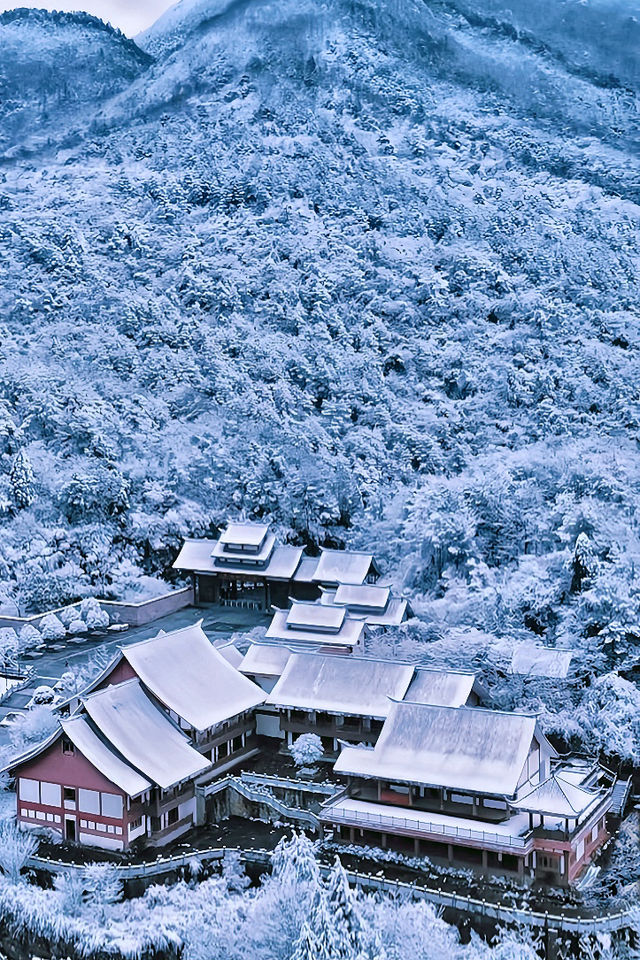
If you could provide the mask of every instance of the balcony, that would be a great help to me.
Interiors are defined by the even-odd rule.
[[[483,821],[412,809],[396,814],[392,807],[360,801],[352,798],[344,798],[324,808],[320,818],[326,823],[351,826],[385,833],[437,840],[455,844],[516,853],[522,856],[532,848],[533,837],[528,825],[528,815],[518,814],[499,824],[491,824]]]

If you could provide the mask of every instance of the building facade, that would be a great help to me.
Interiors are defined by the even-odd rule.
[[[561,762],[538,727],[535,717],[464,707],[452,708],[404,701],[394,703],[374,748],[344,746],[334,768],[347,782],[343,794],[326,803],[321,814],[325,829],[344,842],[369,844],[427,856],[439,863],[513,877],[522,882],[540,881],[565,887],[572,884],[608,837],[606,819],[611,801],[611,785],[596,765]]]

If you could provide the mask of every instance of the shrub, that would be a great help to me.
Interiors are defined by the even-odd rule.
[[[13,822],[6,821],[0,824],[0,869],[11,882],[15,884],[24,880],[22,873],[29,858],[37,851],[38,841],[34,835],[18,828]]]
[[[68,628],[69,632],[72,636],[76,636],[83,633],[87,632],[87,626],[82,619],[74,619],[70,624]]]
[[[40,622],[40,629],[43,640],[62,640],[66,635],[66,631],[64,626],[60,619],[54,613],[45,615]]]

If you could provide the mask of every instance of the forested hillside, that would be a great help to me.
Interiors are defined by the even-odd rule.
[[[211,534],[229,514],[271,519],[292,543],[369,545],[382,558],[388,578],[413,597],[421,641],[471,629],[491,638],[527,637],[580,648],[593,671],[635,666],[640,630],[638,494],[640,429],[638,309],[639,169],[636,150],[638,21],[630,4],[541,4],[511,3],[508,15],[495,0],[354,2],[184,0],[133,47],[87,19],[81,28],[120,46],[100,63],[114,68],[113,96],[86,95],[70,141],[66,101],[48,103],[46,143],[23,132],[24,159],[6,147],[0,169],[1,438],[2,592],[24,611],[84,596],[132,593],[142,573],[166,573],[182,536]],[[68,21],[43,14],[0,20],[0,68],[5,86],[22,91],[16,115],[32,118],[44,95],[17,82],[31,56],[45,77]],[[3,38],[18,24],[21,41],[19,66]],[[66,91],[77,89],[77,68],[70,62]]]

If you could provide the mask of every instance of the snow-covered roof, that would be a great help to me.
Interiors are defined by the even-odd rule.
[[[280,677],[292,652],[283,645],[275,643],[265,643],[253,642],[241,662],[239,669],[242,673],[257,676]]]
[[[100,737],[85,715],[77,715],[59,722],[65,735],[85,758],[108,779],[130,796],[134,797],[151,788],[153,784],[123,759],[111,745]]]
[[[391,597],[384,612],[363,614],[366,623],[371,626],[397,625],[403,622],[407,608],[407,600],[397,597]],[[349,609],[353,616],[359,616],[358,611]]]
[[[229,561],[217,567],[211,553],[217,541],[187,539],[183,544],[178,556],[173,564],[173,568],[186,571],[209,574],[220,572],[243,575],[258,572],[260,576],[270,579],[283,580],[292,580],[302,558],[303,548],[287,545],[275,545],[265,566],[261,566],[259,571],[252,571],[251,565],[242,562],[243,560],[256,561],[256,554],[229,554]]]
[[[364,583],[373,563],[373,556],[367,553],[352,551],[327,549],[323,548],[313,576],[314,582],[330,584],[349,584],[360,585]]]
[[[390,598],[390,588],[386,586],[380,586],[371,584],[353,585],[355,584],[340,583],[336,590],[333,599],[333,603],[367,611],[384,612]]]
[[[312,602],[302,602],[294,600],[287,614],[287,625],[297,629],[304,628],[322,631],[333,632],[339,631],[346,619],[346,610],[342,607],[324,605]]]
[[[323,807],[320,818],[326,822],[356,822],[362,826],[387,827],[391,833],[394,828],[409,829],[418,833],[442,834],[456,837],[459,842],[466,838],[507,846],[511,842],[519,846],[524,845],[524,838],[529,831],[529,817],[525,814],[517,814],[504,821],[489,822],[467,817],[460,817],[415,808],[401,807],[346,797],[341,797]]]
[[[470,673],[442,671],[423,668],[416,668],[414,677],[403,699],[415,703],[455,707],[459,707],[466,704],[472,691],[475,680],[475,675]]]
[[[228,522],[226,528],[220,535],[219,542],[223,544],[238,545],[258,547],[262,544],[270,528],[270,524],[246,522]]]
[[[102,689],[81,699],[83,709],[93,722],[102,736],[133,766],[151,781],[163,789],[167,789],[204,771],[210,766],[210,762],[193,748],[186,737],[161,709],[154,704],[136,678]]]
[[[571,650],[564,650],[532,644],[522,643],[515,648],[512,655],[511,672],[515,674],[561,679],[566,679],[573,654]]]
[[[340,657],[310,653],[294,653],[290,657],[282,674],[268,698],[267,703],[278,706],[384,719],[388,715],[391,704],[390,697],[403,698],[414,674],[414,666],[391,661],[356,657]]]
[[[364,620],[369,626],[377,626],[396,625],[403,622],[407,608],[407,601],[398,597],[391,596],[388,587],[379,587],[367,584],[359,586],[345,585],[340,584],[336,589],[321,588],[320,604],[324,606],[343,606],[353,618]],[[366,595],[365,590],[373,602],[371,606],[365,606]],[[350,595],[357,597],[359,603],[353,603],[346,599]],[[386,599],[384,605],[378,605],[386,594]],[[374,595],[368,591],[382,591]],[[338,597],[342,598],[339,602]]]
[[[160,702],[197,730],[204,730],[253,708],[264,701],[264,693],[258,686],[240,673],[208,639],[199,622],[180,629],[123,647],[121,652],[143,683]]]
[[[314,576],[319,561],[317,557],[309,557],[303,556],[300,561],[299,565],[293,578],[295,582],[303,582],[310,583],[314,582]]]
[[[323,632],[316,629],[302,628],[290,626],[287,621],[289,611],[283,610],[276,610],[266,633],[266,638],[283,641],[287,644],[294,644],[351,647],[358,645],[361,641],[366,626],[363,621],[346,617],[339,631],[333,633]]]
[[[536,731],[536,718],[531,716],[463,707],[455,708],[405,702],[394,702],[375,749],[344,747],[333,769],[338,773],[439,787],[445,787],[483,794],[506,796],[514,795]]]
[[[246,548],[235,549],[232,544],[226,544],[219,540],[215,542],[212,551],[214,567],[222,566],[226,569],[228,565],[234,562],[257,564],[262,564],[266,563],[275,545],[276,538],[274,534],[268,534],[255,550]]]
[[[222,656],[236,669],[240,667],[244,657],[243,653],[237,648],[233,642],[229,641],[220,644],[216,644],[215,647],[216,651]]]
[[[582,788],[564,777],[561,772],[557,772],[542,783],[535,787],[515,802],[514,806],[524,811],[578,819],[597,805],[602,798],[602,793]]]

